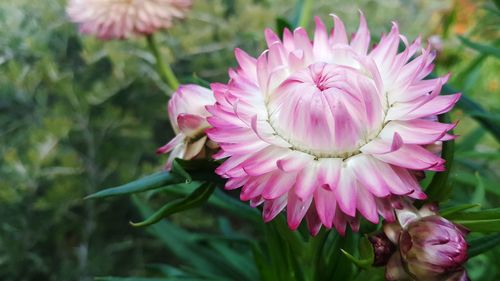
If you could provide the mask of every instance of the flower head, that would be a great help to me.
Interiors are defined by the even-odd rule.
[[[173,95],[168,104],[168,112],[172,127],[177,135],[172,140],[162,147],[157,150],[158,153],[166,153],[170,152],[166,167],[170,169],[173,161],[176,157],[188,160],[196,158],[206,157],[210,156],[212,151],[219,147],[215,143],[206,139],[205,130],[210,127],[205,118],[210,114],[206,111],[205,106],[215,103],[215,99],[211,90],[192,84],[180,86]]]
[[[350,41],[340,18],[334,16],[334,29],[329,33],[321,20],[316,17],[316,27],[312,42],[303,27],[291,32],[285,29],[282,40],[269,29],[265,33],[268,49],[256,59],[238,49],[234,52],[240,67],[229,71],[229,84],[212,84],[217,103],[207,108],[212,115],[207,121],[214,127],[206,131],[210,139],[220,144],[222,150],[215,157],[227,159],[215,172],[228,179],[226,189],[242,188],[240,198],[251,202],[254,207],[262,203],[264,221],[269,221],[286,208],[289,227],[295,230],[305,216],[312,234],[317,233],[322,225],[328,228],[334,227],[343,234],[348,223],[357,231],[360,215],[374,223],[379,222],[379,215],[388,220],[394,220],[393,209],[404,196],[420,200],[426,197],[411,171],[444,171],[444,160],[427,150],[424,146],[453,138],[447,132],[455,126],[428,120],[429,117],[449,111],[458,99],[460,94],[440,96],[441,88],[449,76],[423,80],[433,69],[434,53],[428,48],[421,51],[419,38],[410,44],[398,31],[398,26],[394,23],[389,34],[383,35],[379,43],[370,50],[370,32],[362,14],[359,27]],[[404,51],[398,52],[401,40],[406,47]]]
[[[386,275],[386,280],[415,280],[419,281],[468,280],[463,265],[467,260],[467,250],[468,246],[465,237],[468,233],[466,229],[447,220],[439,215],[434,205],[426,205],[419,212],[409,204],[405,208],[396,211],[399,223],[392,223],[384,225],[385,233],[394,244],[398,245],[398,250],[392,255],[387,264]]]
[[[168,28],[172,25],[174,18],[183,18],[185,13],[191,7],[191,0],[69,0],[67,8],[67,14],[73,22],[80,24],[80,32],[88,34],[92,34],[102,39],[123,39],[134,35],[149,34],[161,28]]]

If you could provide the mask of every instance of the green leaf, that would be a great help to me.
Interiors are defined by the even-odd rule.
[[[222,190],[217,188],[214,192],[214,194],[209,198],[208,203],[209,204],[226,212],[226,214],[248,220],[256,224],[262,223],[261,215],[258,209],[250,207],[249,205],[244,203],[238,199],[231,196],[227,194]],[[171,194],[186,196],[194,191],[194,186],[186,185],[182,188],[180,188],[176,185],[172,185],[157,190],[159,191]]]
[[[335,268],[333,271],[333,275],[332,279],[327,280],[351,280],[356,273],[357,269],[355,265],[353,265],[351,260],[344,255],[340,255],[340,252],[338,252],[339,257]],[[340,248],[346,251],[353,252],[358,251],[359,240],[360,238],[359,234],[348,231],[345,236],[340,239]]]
[[[357,258],[352,255],[343,249],[340,249],[343,254],[352,262],[358,267],[362,269],[367,269],[371,268],[374,261],[374,253],[372,245],[369,240],[365,237],[363,237],[360,241],[359,249],[360,254],[360,258]]]
[[[367,259],[363,259],[363,260],[356,258],[343,249],[341,249],[341,252],[352,262],[357,266],[362,269],[366,269],[372,266],[373,260]]]
[[[462,173],[457,173],[453,174],[452,178],[456,181],[465,184],[472,186],[476,186],[477,184],[477,179],[474,174],[469,173],[465,172],[460,172]],[[483,178],[482,177],[482,181],[484,185],[485,190],[494,194],[500,196],[500,189],[496,186],[498,186],[495,182],[489,179]]]
[[[448,208],[441,209],[440,214],[441,216],[446,217],[456,213],[460,212],[473,208],[479,207],[482,205],[478,204],[461,204],[463,205],[459,205]]]
[[[134,277],[95,277],[94,280],[97,281],[219,281],[216,279],[197,278],[185,277],[174,277],[156,278]]]
[[[494,234],[472,239],[468,241],[469,248],[468,249],[468,257],[471,258],[478,255],[493,249],[493,248],[499,244],[500,244],[500,234],[498,233]]]
[[[307,28],[307,26],[311,18],[312,13],[312,9],[314,2],[314,0],[296,0],[296,4],[294,10],[294,16],[293,27],[295,28],[300,27]]]
[[[293,28],[290,22],[286,19],[282,17],[277,17],[276,20],[276,25],[278,36],[281,38],[283,38],[283,34],[285,29],[286,28],[290,30],[293,30]]]
[[[136,223],[131,222],[130,224],[135,227],[141,227],[150,225],[155,223],[161,220],[165,217],[178,212],[194,208],[200,206],[206,202],[215,189],[215,185],[211,183],[204,183],[192,193],[189,196],[175,200],[166,204],[156,212],[144,221]]]
[[[116,187],[105,189],[98,192],[85,197],[85,199],[103,198],[106,197],[122,195],[137,193],[159,188],[168,185],[183,183],[187,180],[176,174],[171,173],[163,171],[145,177],[135,181]]]
[[[136,277],[113,277],[110,276],[106,277],[95,277],[94,280],[97,281],[172,281],[172,279],[160,278],[156,278]],[[194,281],[193,279],[190,280]]]
[[[459,155],[460,158],[465,158],[463,159],[472,158],[478,158],[486,160],[500,160],[500,152],[484,152],[472,151],[468,151],[466,152],[461,152]],[[458,154],[457,157],[458,159]]]
[[[492,209],[474,212],[462,212],[453,214],[446,216],[446,218],[469,229],[470,231],[487,233],[490,232],[500,232],[500,208]]]
[[[458,150],[463,151],[469,151],[474,150],[475,146],[479,143],[485,134],[485,132],[484,128],[480,127],[478,127],[470,133],[464,136],[461,136],[457,146],[456,153]],[[457,153],[458,155],[456,156],[463,155]]]
[[[179,175],[185,178],[188,183],[192,181],[191,175],[186,171],[182,165],[181,159],[178,158],[174,160],[172,164],[172,173],[178,174]]]
[[[474,232],[488,233],[493,232],[500,232],[500,218],[496,218],[498,219],[487,219],[479,220],[481,219],[473,220],[453,220],[453,222],[461,225]]]
[[[500,0],[493,0],[493,1],[497,8],[498,9],[500,10]]]
[[[158,238],[163,244],[167,252],[176,260],[180,261],[183,268],[189,268],[189,273],[198,278],[205,278],[211,281],[224,281],[237,280],[246,281],[257,280],[254,278],[249,280],[243,277],[244,275],[236,269],[219,255],[212,249],[207,247],[207,243],[197,243],[195,234],[189,232],[165,220],[163,220],[145,229],[146,231]],[[149,207],[136,196],[131,197],[135,205],[137,206],[143,217],[149,217],[153,213]],[[248,266],[253,266],[248,261]]]
[[[476,115],[471,116],[477,121],[495,137],[500,142],[500,126],[496,123],[480,115],[480,113],[488,114],[488,112],[480,105],[467,96],[468,95],[463,94],[457,103],[457,107],[461,109],[466,113],[472,112]],[[459,92],[452,88],[448,83],[443,86],[442,92],[445,94],[453,94]],[[437,76],[431,75],[428,77],[434,78]]]
[[[471,199],[471,202],[476,202],[480,204],[483,204],[485,201],[485,195],[486,195],[484,182],[479,174],[479,172],[476,172],[475,175],[478,183],[474,192]]]
[[[190,77],[184,78],[182,80],[182,84],[196,84],[206,88],[210,88],[210,82],[201,78],[195,73],[192,73],[194,74]]]
[[[471,220],[496,219],[500,219],[500,208],[494,208],[490,209],[472,212],[464,212],[456,213],[446,216],[447,219],[456,220]]]
[[[500,49],[496,47],[480,43],[473,42],[466,38],[461,36],[459,36],[460,41],[465,45],[470,48],[480,52],[483,54],[485,54],[496,57],[496,58],[500,58]]]
[[[217,183],[225,183],[225,180],[218,175],[214,172],[219,165],[217,162],[208,160],[201,159],[197,160],[186,160],[177,158],[174,162],[175,166],[174,170],[178,173],[180,173],[188,179],[191,180],[205,181],[209,181]]]
[[[442,172],[436,173],[433,178],[429,185],[425,191],[428,197],[425,202],[441,202],[447,199],[450,194],[452,189],[452,185],[448,181],[453,162],[454,156],[454,139],[449,141],[443,142],[441,155],[446,162],[445,164],[446,170]],[[449,123],[451,122],[448,114],[446,113],[439,116],[439,121],[443,123]],[[453,132],[451,131],[448,133],[453,134]]]

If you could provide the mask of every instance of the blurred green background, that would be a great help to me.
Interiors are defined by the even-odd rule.
[[[144,38],[122,41],[102,41],[79,35],[75,26],[67,20],[64,11],[65,1],[56,0],[34,1],[0,1],[0,157],[0,280],[92,280],[93,276],[114,275],[122,276],[151,274],[152,265],[159,263],[179,263],[160,241],[155,239],[142,229],[133,229],[127,222],[141,217],[127,197],[95,201],[81,199],[86,195],[103,188],[121,184],[162,168],[165,156],[155,156],[155,149],[171,138],[172,134],[166,113],[167,87],[154,71],[154,58],[147,50]],[[350,33],[357,29],[358,8],[366,14],[371,31],[376,36],[389,30],[391,20],[399,22],[401,32],[412,40],[419,34],[430,41],[439,53],[436,70],[439,75],[452,71],[451,85],[484,107],[489,113],[467,112],[457,109],[452,112],[453,120],[459,120],[456,160],[452,176],[454,183],[453,202],[478,202],[487,207],[500,206],[500,157],[498,141],[472,118],[474,113],[500,125],[500,65],[498,49],[500,42],[500,11],[493,2],[468,0],[444,1],[418,0],[356,1],[322,0],[315,2],[314,13],[326,19],[331,11],[343,18]],[[233,48],[239,47],[256,56],[264,48],[263,27],[276,28],[276,18],[294,19],[294,0],[195,0],[193,11],[172,29],[157,35],[165,55],[182,81],[189,83],[194,75],[208,81],[227,81],[227,68],[234,65]],[[221,219],[231,215],[198,209],[173,216],[170,220],[186,229],[212,233],[219,231]],[[494,257],[500,255],[500,248],[487,254],[478,256],[467,263],[472,280],[500,280],[500,261]],[[489,47],[489,52],[470,47],[459,36]],[[233,221],[236,228],[245,230],[245,226]]]

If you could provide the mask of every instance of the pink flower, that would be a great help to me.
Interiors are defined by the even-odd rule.
[[[175,133],[178,135],[162,147],[157,150],[157,153],[170,153],[166,167],[169,171],[175,158],[180,158],[188,160],[198,158],[209,157],[214,150],[218,148],[217,144],[207,139],[204,131],[211,126],[206,122],[206,118],[209,114],[204,107],[215,103],[215,99],[211,90],[193,84],[180,86],[171,98],[168,104],[168,108],[169,118]]]
[[[73,22],[80,24],[80,32],[94,35],[101,39],[122,39],[127,38],[133,35],[142,35],[152,33],[159,29],[171,27],[172,23],[175,18],[183,18],[185,13],[191,7],[191,0],[69,0],[67,8],[67,14]]]
[[[389,259],[386,269],[386,280],[448,281],[457,280],[469,280],[462,265],[468,260],[467,251],[468,247],[465,237],[468,233],[466,229],[447,220],[439,215],[434,205],[426,205],[419,211],[409,204],[405,208],[396,211],[399,223],[384,224],[385,234],[399,249]]]
[[[398,26],[394,23],[389,34],[383,35],[377,46],[370,50],[370,34],[363,14],[357,31],[349,41],[342,21],[334,15],[335,28],[329,33],[320,19],[316,17],[316,28],[312,42],[303,28],[297,28],[293,33],[285,29],[282,41],[270,29],[265,32],[268,49],[256,59],[238,49],[234,52],[240,67],[229,70],[230,83],[211,85],[218,103],[207,108],[212,115],[207,121],[214,127],[206,131],[209,138],[221,145],[221,152],[216,155],[217,159],[228,158],[215,172],[227,179],[226,189],[242,188],[240,200],[249,200],[252,206],[263,204],[263,217],[266,223],[286,208],[289,227],[295,230],[305,216],[312,234],[317,233],[322,225],[328,228],[334,227],[343,234],[348,223],[357,231],[361,215],[374,224],[379,221],[379,215],[388,220],[394,220],[394,208],[402,198],[425,199],[425,195],[411,171],[443,171],[445,161],[427,150],[423,146],[454,138],[447,133],[455,124],[443,124],[426,118],[449,111],[459,98],[459,94],[440,96],[441,87],[448,80],[448,75],[434,79],[423,80],[433,69],[434,53],[429,49],[422,50],[422,55],[415,55],[421,49],[419,38],[411,44],[398,32]],[[404,51],[397,52],[401,40],[406,47]]]

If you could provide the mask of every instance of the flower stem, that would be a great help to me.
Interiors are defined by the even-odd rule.
[[[300,8],[301,8],[299,18],[297,22],[297,26],[295,27],[300,27],[307,28],[307,27],[312,15],[312,9],[314,1],[312,0],[297,0],[302,4]]]
[[[172,69],[162,56],[160,50],[159,52],[158,45],[152,33],[146,37],[147,39],[148,46],[150,50],[153,54],[155,58],[158,72],[163,81],[174,91],[179,87],[179,83]]]

